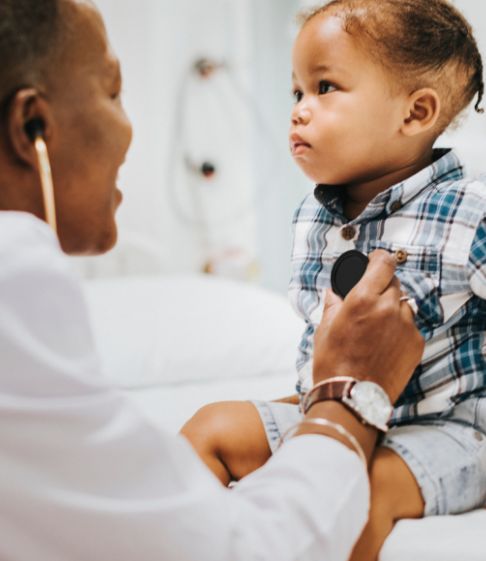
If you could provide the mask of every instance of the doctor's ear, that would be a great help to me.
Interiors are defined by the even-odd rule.
[[[11,151],[12,150],[14,158],[22,165],[34,169],[38,169],[38,161],[34,143],[37,137],[41,137],[46,141],[51,134],[52,126],[52,117],[50,107],[48,103],[39,93],[36,89],[29,88],[20,90],[16,93],[10,103],[7,115],[6,130]]]
[[[24,128],[27,135],[33,144],[39,138],[45,139],[45,126],[44,121],[40,118],[35,118],[30,120],[25,123]]]
[[[400,131],[405,135],[410,137],[427,131],[433,128],[436,124],[440,114],[441,108],[441,102],[438,93],[433,88],[423,88],[412,93],[407,100],[406,114]]]

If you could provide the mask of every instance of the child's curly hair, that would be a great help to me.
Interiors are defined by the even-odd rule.
[[[442,113],[437,126],[442,132],[472,100],[477,95],[476,112],[483,113],[481,102],[484,94],[483,63],[471,26],[462,14],[447,0],[333,0],[324,5],[302,14],[300,19],[304,25],[316,16],[327,12],[342,19],[344,30],[366,46],[367,50],[390,72],[398,85],[414,91],[422,87],[432,87],[438,91],[443,103]]]

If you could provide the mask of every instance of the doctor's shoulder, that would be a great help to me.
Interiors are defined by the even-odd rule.
[[[47,224],[30,213],[13,211],[0,211],[0,257],[2,264],[0,271],[0,280],[6,277],[38,269],[49,270],[60,273],[67,273],[70,269],[70,264],[62,252],[58,241],[51,229]]]

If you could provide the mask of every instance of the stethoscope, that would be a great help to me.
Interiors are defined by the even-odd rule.
[[[344,299],[347,295],[362,278],[367,268],[369,261],[368,257],[364,254],[357,250],[351,250],[342,254],[336,261],[333,266],[331,273],[331,286],[334,293]]]
[[[29,138],[33,143],[37,154],[43,198],[44,209],[46,221],[57,235],[57,226],[55,202],[52,174],[48,153],[47,146],[44,139],[44,122],[40,119],[33,119],[25,124],[25,131]]]
[[[55,200],[51,167],[46,143],[44,137],[44,122],[40,119],[33,119],[25,124],[25,132],[33,143],[37,154],[43,199],[44,209],[46,221],[58,238]],[[351,250],[342,254],[334,263],[331,273],[331,287],[335,293],[344,299],[365,274],[369,261],[366,255],[356,250]],[[417,305],[414,299],[405,295],[400,298],[400,302],[405,301],[410,305],[413,313],[417,314]]]
[[[46,143],[44,137],[44,122],[40,119],[33,119],[26,123],[25,127],[25,131],[29,138],[33,143],[37,154],[43,198],[44,209],[46,221],[57,236],[57,226],[55,200],[51,167]],[[350,250],[341,255],[336,261],[333,266],[331,274],[331,285],[334,292],[344,299],[347,295],[363,276],[369,263],[368,257],[362,253],[356,250]]]
[[[25,131],[29,138],[34,144],[38,160],[46,221],[57,235],[57,225],[54,192],[52,174],[48,152],[44,137],[44,122],[40,119],[34,119],[25,124]],[[337,259],[333,266],[331,274],[331,285],[334,292],[344,298],[359,281],[365,273],[369,261],[367,256],[356,250],[352,250],[344,253]]]
[[[34,145],[37,154],[43,199],[44,210],[46,221],[58,237],[55,201],[52,173],[47,147],[44,137],[44,122],[39,118],[28,121],[25,125],[25,132]],[[365,274],[369,261],[366,255],[356,250],[351,250],[342,254],[334,263],[331,273],[331,286],[333,291],[344,299]],[[407,301],[410,305],[414,314],[417,314],[417,306],[414,299],[404,295],[399,301]]]
[[[344,299],[347,295],[361,279],[365,273],[370,259],[364,254],[357,250],[351,250],[342,254],[336,261],[333,266],[331,273],[331,286],[334,293]],[[402,290],[399,303],[406,302],[409,306],[413,316],[417,316],[419,309],[416,299],[412,297]]]

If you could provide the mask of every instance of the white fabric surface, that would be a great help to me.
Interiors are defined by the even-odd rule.
[[[26,214],[0,212],[0,354],[2,358],[0,382],[0,560],[5,561],[266,561],[345,561],[365,522],[369,496],[367,475],[357,455],[333,439],[313,435],[299,437],[288,443],[264,466],[231,491],[223,487],[201,462],[184,439],[171,435],[142,416],[121,391],[112,389],[101,376],[82,294],[51,231],[45,224]]]
[[[408,520],[399,522],[383,547],[379,561],[486,561],[486,510],[480,510],[458,516],[431,517],[421,520]]]
[[[206,382],[190,383],[180,385],[154,386],[149,388],[125,389],[124,391],[148,418],[153,422],[172,432],[177,432],[193,413],[207,403],[219,401],[252,399],[256,396],[260,399],[270,399],[292,395],[295,391],[295,375],[277,375],[264,377],[254,376],[248,376],[242,379],[218,380],[210,380]]]
[[[204,275],[173,275],[165,277],[135,277],[92,281],[86,285],[86,295],[92,316],[96,342],[102,357],[105,374],[113,383],[121,387],[135,387],[200,380],[239,378],[282,374],[295,372],[296,348],[305,324],[294,313],[284,297],[255,286]]]

